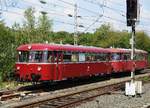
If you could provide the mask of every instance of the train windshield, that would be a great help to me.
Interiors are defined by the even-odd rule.
[[[28,62],[29,54],[29,52],[27,51],[19,51],[18,53],[19,57],[18,55],[18,61],[21,62]]]
[[[20,62],[27,62],[36,63],[43,62],[47,62],[47,59],[48,51],[19,51],[19,55],[18,60]]]

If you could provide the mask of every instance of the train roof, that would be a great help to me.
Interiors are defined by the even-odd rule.
[[[118,48],[106,48],[110,51],[116,53],[130,53],[131,51],[131,49]],[[143,53],[147,54],[147,52],[143,50],[135,49],[135,52],[138,53]]]
[[[113,53],[130,53],[131,51],[131,49],[115,48],[105,48],[107,49],[97,47],[89,46],[82,46],[78,45],[80,46],[69,45],[53,44],[45,44],[38,43],[34,44],[28,44],[22,45],[17,48],[17,50],[24,51],[32,50],[39,51],[47,50],[50,51],[68,51],[83,52],[98,52]],[[143,50],[141,50],[135,49],[136,53],[143,53],[147,54],[147,52]]]
[[[124,50],[120,48],[107,48],[107,50],[108,50],[112,53],[130,53],[130,51],[128,50]]]
[[[30,50],[41,51],[45,50],[54,51],[72,51],[87,52],[107,52],[105,53],[109,52],[109,51],[103,48],[94,47],[90,46],[86,47],[88,46],[81,46],[67,45],[53,44],[24,44],[26,45],[22,45],[17,48],[17,50],[26,51]]]
[[[147,54],[149,53],[143,50],[136,49],[134,50],[138,53],[143,53]]]

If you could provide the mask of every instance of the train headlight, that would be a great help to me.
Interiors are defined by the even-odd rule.
[[[20,68],[21,67],[17,66],[17,70],[20,70]]]
[[[28,49],[31,50],[32,46],[31,47],[29,44]]]
[[[40,71],[41,71],[42,67],[40,66],[38,66],[37,70]]]

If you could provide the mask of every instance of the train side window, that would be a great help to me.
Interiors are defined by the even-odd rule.
[[[98,62],[99,61],[108,61],[109,60],[108,56],[109,58],[108,54],[104,53],[99,53],[101,54],[98,54],[96,58]]]
[[[86,53],[85,56],[85,61],[90,62],[88,61],[92,61],[92,57],[90,53]]]
[[[123,60],[127,60],[127,55],[124,55]]]
[[[83,62],[86,61],[85,53],[79,53],[79,62]]]
[[[143,58],[143,60],[146,60],[147,55],[146,54],[142,54]]]
[[[29,62],[40,63],[38,62],[43,62],[43,51],[31,51],[29,55]]]
[[[108,54],[102,53],[96,53],[98,54],[94,53],[90,53],[92,54],[86,54],[86,61],[98,61],[96,62],[105,61],[109,61],[109,57]]]
[[[141,60],[145,60],[145,55],[143,54],[141,54]]]
[[[134,56],[134,60],[138,60],[138,57],[137,52]]]
[[[101,54],[102,58],[102,61],[109,61],[109,55],[107,53],[103,53]]]
[[[100,54],[96,54],[95,58],[97,62],[101,61],[101,57]]]
[[[50,63],[54,62],[53,57],[53,53],[50,51],[48,51],[47,61]]]
[[[102,53],[101,54],[97,54],[96,56],[96,60],[99,61],[105,61],[106,59],[106,55]]]
[[[71,57],[71,61],[74,62],[78,62],[79,60],[79,53],[77,52],[73,52]]]
[[[105,61],[109,61],[110,60],[109,55],[108,53],[104,54],[105,56]]]
[[[52,56],[52,62],[62,62],[62,51],[53,51]]]
[[[130,54],[124,54],[123,56],[123,60],[130,60]]]
[[[144,55],[140,53],[137,53],[135,56],[135,60],[144,60]]]
[[[71,57],[72,59],[71,55],[72,56],[71,52],[64,52],[63,59],[64,62],[71,62]]]
[[[148,58],[148,54],[143,54],[144,58],[144,60],[147,60]]]
[[[134,59],[136,60],[140,60],[141,59],[140,54],[136,53]]]
[[[131,58],[130,54],[127,54],[127,60],[131,60]]]
[[[114,53],[111,55],[111,59],[114,60],[121,60],[121,55],[118,53]]]
[[[42,62],[46,63],[47,61],[48,51],[43,51],[43,56],[42,54],[43,58],[42,56],[43,59]]]
[[[97,61],[96,58],[96,53],[92,53],[91,57],[92,56],[91,60],[92,59],[91,61]]]

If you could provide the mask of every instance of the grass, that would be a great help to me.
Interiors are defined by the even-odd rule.
[[[0,85],[0,90],[5,89],[15,89],[17,87],[21,86],[30,85],[32,83],[18,83],[15,81],[10,81],[6,82],[1,82]]]
[[[149,76],[145,76],[147,77],[142,78],[142,81],[146,82],[150,81],[150,77]]]

